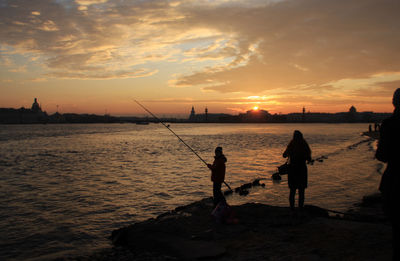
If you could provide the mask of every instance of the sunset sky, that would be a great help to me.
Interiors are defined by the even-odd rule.
[[[400,87],[400,0],[195,0],[158,1],[96,0],[0,0],[0,107],[30,107],[35,96],[47,113],[62,112],[89,113],[119,115],[136,115],[145,113],[133,100],[139,100],[152,111],[160,115],[189,113],[192,106],[201,114],[207,106],[210,113],[221,112],[235,114],[248,110],[255,106],[273,113],[301,112],[303,106],[310,112],[345,112],[353,105],[360,111],[392,112],[391,100],[394,90]]]

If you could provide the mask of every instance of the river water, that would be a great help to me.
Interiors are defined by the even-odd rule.
[[[1,125],[0,132],[0,260],[42,260],[79,255],[110,246],[108,238],[112,230],[155,216],[172,209],[212,195],[209,171],[199,159],[161,124],[138,125],[132,124],[62,124],[58,125]],[[365,195],[377,190],[383,165],[374,159],[375,142],[360,134],[367,129],[368,124],[171,124],[171,128],[205,160],[212,163],[215,146],[222,146],[228,160],[226,180],[232,188],[261,177],[266,188],[253,188],[248,196],[233,195],[227,198],[229,204],[239,204],[247,202],[259,202],[273,205],[288,206],[288,189],[286,176],[279,182],[272,182],[271,175],[279,165],[285,162],[281,155],[290,140],[295,129],[302,131],[312,150],[313,158],[326,157],[325,161],[309,165],[309,186],[306,192],[306,203],[340,211],[348,210]]]

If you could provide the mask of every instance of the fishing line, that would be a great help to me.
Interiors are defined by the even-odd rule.
[[[208,165],[206,161],[202,158],[200,156],[196,151],[192,148],[182,139],[167,125],[163,122],[155,115],[140,103],[136,100],[133,100],[141,107],[153,117],[165,127],[172,133],[188,148],[206,165]],[[232,191],[231,187],[224,181],[223,183]]]

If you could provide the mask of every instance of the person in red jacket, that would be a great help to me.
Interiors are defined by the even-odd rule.
[[[225,163],[227,160],[225,156],[223,154],[222,147],[217,147],[215,150],[215,155],[213,164],[207,164],[208,168],[211,169],[211,180],[213,183],[213,198],[214,206],[217,206],[219,202],[224,201],[225,201],[225,198],[221,190],[222,183],[224,182],[226,168]]]

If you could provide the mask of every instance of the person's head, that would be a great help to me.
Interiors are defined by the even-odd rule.
[[[216,147],[215,151],[215,155],[218,156],[222,155],[223,153],[222,147]]]
[[[400,88],[396,89],[396,90],[393,95],[393,99],[392,102],[393,104],[396,109],[400,109]]]
[[[295,130],[293,136],[293,140],[301,140],[303,139],[303,135],[299,130]]]

